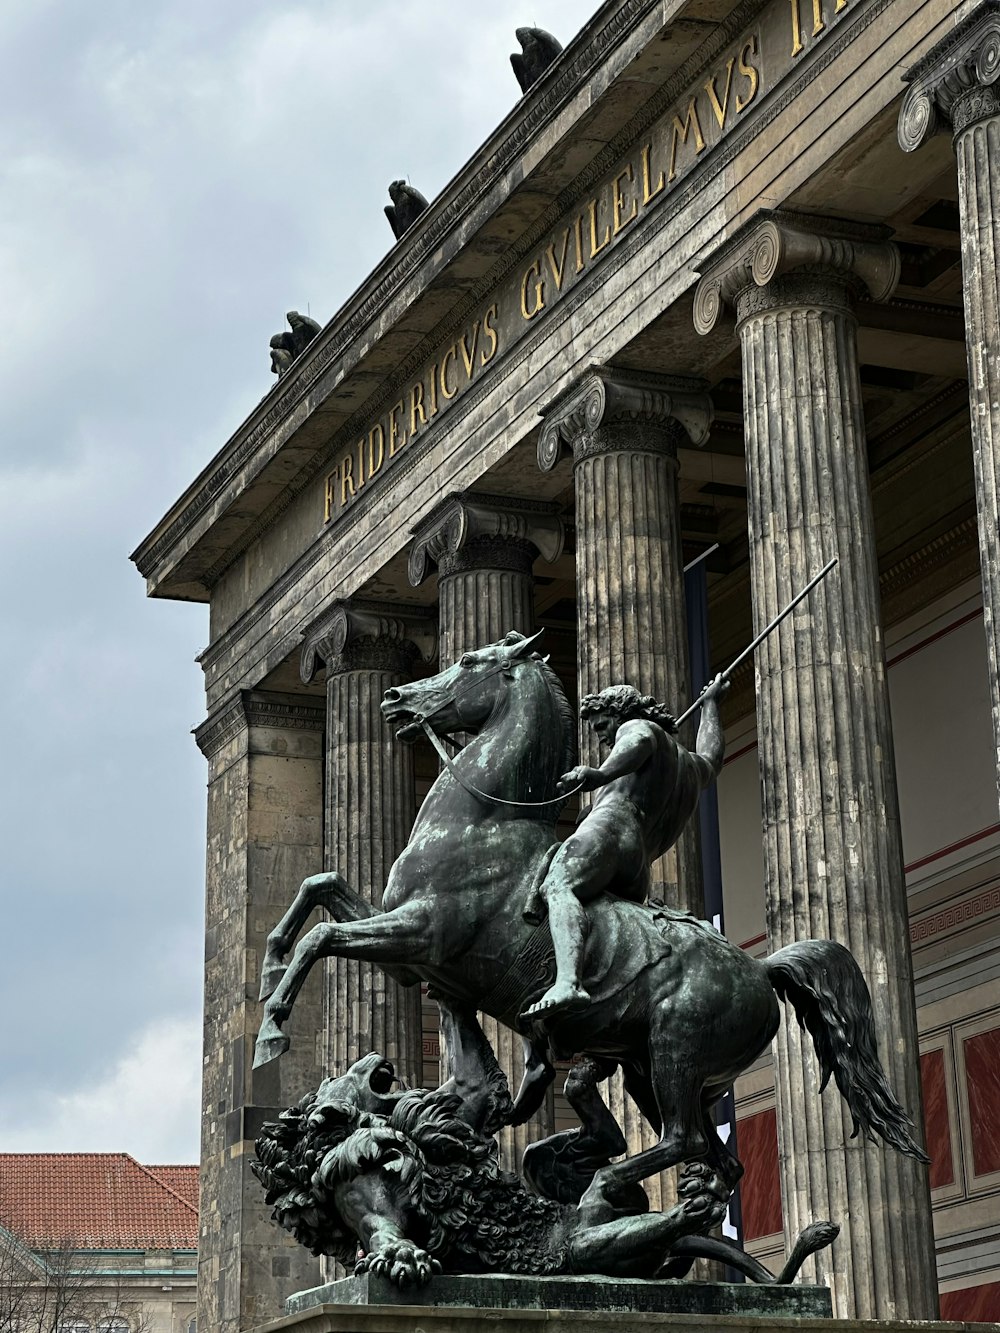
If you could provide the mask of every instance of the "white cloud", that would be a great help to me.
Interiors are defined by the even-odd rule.
[[[143,1163],[196,1162],[199,1155],[201,1036],[199,1021],[168,1018],[150,1023],[110,1071],[93,1082],[85,1082],[37,1107],[35,1116],[4,1132],[4,1152],[127,1152]],[[3,1119],[9,1124],[12,1107],[6,1105]]]

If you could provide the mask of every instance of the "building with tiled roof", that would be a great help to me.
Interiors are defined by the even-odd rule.
[[[144,1166],[126,1153],[0,1153],[0,1267],[10,1271],[0,1275],[0,1287],[31,1288],[32,1297],[24,1302],[28,1315],[20,1320],[23,1333],[38,1333],[52,1324],[43,1313],[57,1287],[60,1307],[67,1307],[57,1326],[61,1333],[194,1333],[196,1264],[198,1237],[198,1167],[174,1165]]]

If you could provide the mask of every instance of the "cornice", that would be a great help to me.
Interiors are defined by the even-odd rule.
[[[544,423],[538,439],[537,458],[540,470],[551,471],[557,465],[565,446],[573,447],[580,440],[612,422],[639,421],[666,426],[675,421],[693,445],[700,446],[707,440],[714,410],[704,381],[687,377],[651,375],[594,364],[576,383],[541,410]]]
[[[254,726],[265,726],[288,730],[321,730],[325,724],[325,705],[320,701],[290,695],[251,690],[239,690],[226,699],[193,732],[198,747],[209,760],[227,744],[243,732]]]
[[[991,116],[1000,116],[1000,0],[985,0],[903,76],[909,87],[900,109],[897,127],[898,142],[905,152],[914,151],[940,130],[950,127],[956,135],[969,125]]]
[[[744,293],[771,285],[777,279],[799,270],[859,284],[874,302],[890,298],[899,281],[901,261],[898,248],[888,240],[889,229],[784,211],[760,210],[722,246],[703,257],[695,264],[701,276],[695,292],[693,316],[696,331],[704,336],[712,331],[726,305],[736,306]]]
[[[441,565],[477,543],[487,543],[499,555],[504,545],[528,547],[526,563],[530,569],[532,548],[549,563],[556,561],[563,551],[565,540],[565,523],[552,503],[536,503],[518,498],[496,497],[471,492],[447,498],[415,530],[408,565],[408,578],[412,586],[419,586],[429,574],[431,565]]]

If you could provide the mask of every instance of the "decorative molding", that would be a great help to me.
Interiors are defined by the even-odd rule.
[[[687,377],[655,376],[593,364],[580,380],[539,411],[544,421],[537,445],[538,466],[543,471],[552,471],[559,462],[564,446],[575,448],[600,428],[614,422],[642,422],[666,427],[675,422],[694,446],[702,446],[708,438],[713,416],[713,406],[704,381]]]
[[[529,573],[533,559],[532,548],[550,564],[562,554],[565,540],[565,524],[555,505],[483,495],[470,492],[449,498],[434,510],[415,530],[408,565],[408,575],[411,586],[419,586],[430,573],[430,564],[439,565],[441,574],[451,572],[456,559],[466,552],[484,567],[508,568],[526,566]],[[490,559],[485,561],[481,558],[487,551]]]
[[[275,694],[253,690],[239,690],[224,701],[193,733],[197,744],[205,756],[210,759],[221,749],[240,734],[252,727],[270,727],[285,730],[322,730],[325,724],[325,707],[321,701],[284,694]]]
[[[426,663],[432,662],[437,654],[437,632],[432,620],[415,609],[391,603],[368,602],[355,599],[336,603],[304,632],[300,660],[300,679],[308,685],[323,664],[329,673],[358,669],[384,670],[406,674],[417,655]]]
[[[773,285],[776,280],[796,271],[841,287],[858,284],[875,302],[889,299],[899,282],[901,263],[898,247],[886,239],[889,229],[789,212],[761,210],[720,247],[695,263],[701,277],[694,296],[694,324],[698,334],[707,335],[715,326],[726,304],[735,307],[744,294]],[[818,291],[812,298],[826,304],[835,297]],[[805,291],[780,304],[810,299]]]
[[[950,126],[956,136],[971,124],[1000,114],[1000,0],[985,0],[909,70],[904,79],[910,85],[900,109],[897,128],[898,143],[905,152],[913,152],[940,130]]]

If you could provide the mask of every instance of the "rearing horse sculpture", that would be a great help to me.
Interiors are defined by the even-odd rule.
[[[831,941],[804,941],[756,961],[708,925],[687,914],[651,908],[604,894],[591,904],[583,981],[593,1000],[584,1012],[557,1015],[544,1029],[521,1016],[551,981],[552,949],[547,927],[526,924],[522,909],[554,851],[558,803],[547,799],[572,761],[575,720],[553,670],[532,650],[535,640],[512,632],[434,677],[388,690],[381,708],[403,741],[416,738],[425,724],[438,735],[473,732],[473,738],[438,777],[420,809],[408,845],[391,869],[380,912],[359,897],[336,872],[306,879],[290,909],[268,939],[261,998],[269,996],[258,1041],[256,1064],[274,1058],[289,1047],[281,1028],[310,969],[322,957],[333,955],[372,962],[405,984],[426,980],[457,1004],[474,1006],[522,1033],[531,1054],[513,1118],[528,1118],[552,1072],[549,1056],[586,1055],[605,1073],[620,1064],[628,1092],[661,1136],[658,1145],[596,1171],[579,1204],[590,1225],[639,1209],[638,1182],[679,1163],[694,1165],[714,1203],[731,1192],[743,1169],[719,1138],[709,1108],[771,1041],[779,1025],[779,997],[790,1001],[812,1035],[826,1081],[832,1073],[860,1131],[926,1161],[878,1063],[868,989],[850,952]],[[313,927],[300,941],[287,968],[283,962],[309,912],[320,904],[336,919]]]

